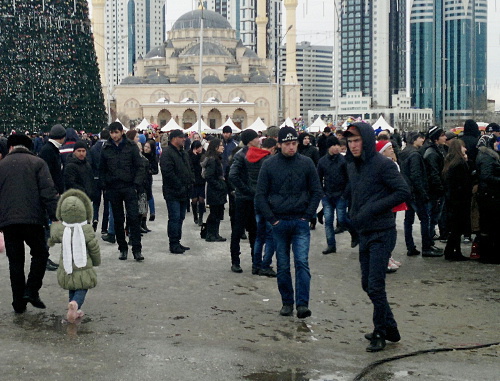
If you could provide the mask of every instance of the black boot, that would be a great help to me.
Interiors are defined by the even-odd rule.
[[[205,208],[205,204],[204,202],[200,202],[198,205],[198,225],[201,226],[202,226],[203,222],[203,215],[206,209]]]
[[[215,223],[212,219],[211,221],[210,216],[207,220],[206,225],[206,235],[205,240],[208,242],[216,242],[217,237],[216,237],[215,233],[216,233]]]
[[[147,233],[151,231],[147,226],[147,217],[142,217],[141,222],[141,232],[143,233]]]
[[[217,220],[215,234],[217,243],[218,242],[225,242],[227,239],[220,236],[219,233],[220,221],[222,220]]]
[[[198,218],[198,212],[197,203],[195,202],[191,202],[192,209],[193,211],[194,223],[197,224],[198,224],[199,219]]]
[[[310,230],[315,230],[316,224],[317,222],[317,218],[312,218],[310,221]]]

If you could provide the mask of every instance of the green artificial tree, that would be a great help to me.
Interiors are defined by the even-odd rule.
[[[89,17],[87,0],[0,0],[0,131],[10,132],[12,129],[31,132],[48,131],[54,124],[59,123],[66,127],[71,127],[78,131],[97,132],[105,126],[107,120],[92,32]]]

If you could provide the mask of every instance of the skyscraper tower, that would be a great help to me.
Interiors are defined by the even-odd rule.
[[[435,118],[434,124],[449,126],[457,124],[462,120],[476,117],[478,111],[486,109],[487,97],[486,80],[487,0],[458,0],[453,2],[424,0],[414,0],[411,9],[410,29],[411,53],[411,91],[412,103],[419,108],[433,108]]]
[[[340,46],[337,50],[336,65],[336,78],[340,80],[340,96],[345,96],[347,92],[362,91],[363,95],[372,97],[373,105],[382,106],[391,106],[392,95],[406,89],[406,0],[345,0],[336,4],[337,30]]]
[[[122,79],[133,73],[135,63],[140,56],[144,56],[154,47],[162,44],[165,38],[165,0],[106,0],[104,20],[105,24],[104,43],[107,53],[107,67],[108,83],[115,85],[120,83]],[[93,10],[94,16],[97,10]]]

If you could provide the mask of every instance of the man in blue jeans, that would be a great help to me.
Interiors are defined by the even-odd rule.
[[[293,127],[282,127],[278,134],[278,145],[281,151],[263,163],[258,179],[255,200],[256,211],[272,224],[273,234],[276,250],[277,272],[277,281],[283,304],[280,313],[284,317],[293,315],[294,302],[297,307],[297,317],[302,319],[311,316],[309,305],[310,282],[311,278],[308,261],[310,242],[309,221],[315,213],[322,195],[321,185],[313,161],[309,158],[297,153],[298,143],[298,135]],[[290,269],[290,250],[293,250],[295,271],[295,298]]]
[[[388,302],[385,287],[385,280],[388,261],[395,244],[396,236],[395,218],[391,209],[410,198],[410,190],[399,171],[395,163],[378,153],[375,147],[375,137],[373,129],[368,123],[352,123],[344,134],[347,139],[348,145],[348,151],[346,157],[349,182],[347,193],[351,201],[350,215],[353,226],[359,234],[359,257],[362,276],[362,288],[368,295],[374,307],[373,319],[374,331],[364,336],[371,342],[366,351],[373,352],[383,350],[386,344],[385,340],[394,341],[399,341],[400,337],[397,325]]]
[[[184,143],[186,138],[184,132],[180,130],[173,130],[169,136],[170,140],[167,148],[163,150],[160,160],[160,165],[163,183],[163,195],[167,205],[168,213],[168,232],[170,252],[173,254],[182,254],[191,248],[181,245],[180,241],[182,236],[182,226],[185,216],[189,200],[191,189],[194,182],[194,174],[191,168],[191,163],[188,155],[184,150]]]
[[[326,140],[327,154],[322,157],[318,163],[318,175],[325,194],[322,200],[325,222],[325,229],[327,244],[327,248],[321,252],[324,254],[336,253],[336,247],[335,230],[333,226],[336,207],[343,201],[343,194],[348,183],[346,163],[343,155],[340,154],[340,142],[336,136],[329,136]],[[339,224],[348,229],[351,235],[351,247],[355,247],[358,242],[358,236],[356,232],[352,227],[350,221],[345,214],[338,213],[338,218]]]

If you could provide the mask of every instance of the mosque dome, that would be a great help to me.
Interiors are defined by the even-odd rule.
[[[152,49],[146,54],[145,59],[146,59],[159,58],[157,57],[164,58],[165,56],[165,47],[162,43],[162,45],[157,46]]]
[[[249,81],[252,83],[268,83],[270,82],[268,77],[261,75],[257,74],[257,75],[252,76]]]
[[[203,42],[203,56],[231,56],[224,48],[219,45],[215,43],[209,42]],[[199,56],[200,52],[200,44],[198,43],[188,48],[183,52],[179,55],[180,57],[189,56]]]
[[[183,75],[185,76],[180,76],[177,81],[177,84],[194,84],[198,83],[194,77],[190,76],[187,76]]]
[[[207,75],[209,76],[205,76],[202,81],[203,84],[218,84],[222,82],[220,80],[217,76],[213,75]]]
[[[168,84],[170,83],[170,79],[164,75],[160,73],[154,73],[150,75],[149,75],[147,79],[149,84]]]
[[[243,77],[240,75],[229,75],[226,80],[226,83],[243,83],[244,81]]]
[[[120,84],[123,85],[140,84],[144,83],[143,82],[140,78],[132,76],[128,76],[122,80]]]
[[[207,10],[195,10],[187,13],[178,18],[172,27],[172,31],[176,30],[191,29],[200,29],[200,21],[203,13],[204,28],[211,29],[233,29],[228,21],[228,20],[221,15],[215,12]]]

